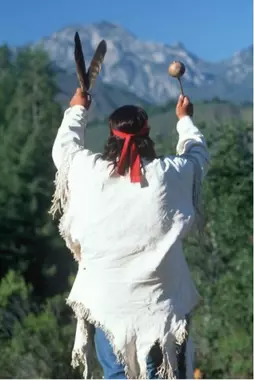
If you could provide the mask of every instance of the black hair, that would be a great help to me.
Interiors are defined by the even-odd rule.
[[[134,134],[139,132],[144,126],[148,119],[148,115],[143,108],[131,105],[126,105],[117,109],[110,115],[108,120],[110,132],[110,135],[105,145],[101,158],[110,162],[113,166],[113,170],[115,169],[123,147],[124,140],[117,137],[112,134],[112,129],[127,133],[131,133]],[[135,140],[138,152],[141,157],[151,161],[156,158],[156,154],[154,148],[154,143],[150,137],[148,135],[144,136],[136,136],[132,138]],[[127,172],[129,169],[129,163],[127,162],[125,170]]]

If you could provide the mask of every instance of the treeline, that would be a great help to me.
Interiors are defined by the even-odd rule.
[[[1,46],[0,51],[0,243],[0,378],[82,378],[82,371],[70,368],[71,353],[75,331],[75,321],[70,310],[65,304],[65,298],[69,291],[76,271],[76,265],[59,236],[56,223],[52,221],[48,213],[50,206],[55,171],[51,157],[52,144],[62,117],[62,110],[56,102],[57,89],[54,72],[46,55],[42,51],[25,49],[13,56],[7,46]],[[204,187],[205,210],[207,219],[204,246],[200,247],[198,238],[190,238],[187,244],[186,253],[197,285],[204,299],[194,319],[193,330],[197,351],[197,366],[210,378],[252,378],[252,157],[250,146],[251,125],[237,123],[233,125],[223,125],[213,133],[209,131],[209,144],[213,153],[211,168]],[[159,152],[168,152],[169,142],[157,141]],[[209,129],[209,125],[202,128]]]

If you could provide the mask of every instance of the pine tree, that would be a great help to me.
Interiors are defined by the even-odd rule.
[[[13,94],[15,89],[16,80],[16,74],[11,52],[8,46],[4,45],[0,47],[0,131],[1,127],[5,125],[5,117],[6,109]]]
[[[51,156],[52,146],[62,116],[60,108],[55,101],[56,89],[53,75],[48,58],[44,52],[27,49],[19,52],[15,65],[17,76],[14,95],[10,100],[6,112],[8,127],[3,137],[2,144],[0,151],[1,161],[0,166],[3,183],[0,189],[0,210],[1,214],[0,227],[1,275],[5,274],[9,268],[21,270],[27,281],[32,283],[36,294],[42,297],[64,289],[65,280],[59,281],[58,274],[67,278],[69,264],[67,251],[58,236],[58,232],[48,213],[53,187],[55,169],[53,165]],[[56,276],[49,276],[50,272]]]
[[[208,378],[249,378],[252,373],[252,284],[252,196],[252,155],[250,149],[250,138],[251,126],[244,124],[239,124],[222,126],[211,134],[210,149],[212,153],[211,167],[205,182],[205,204],[207,223],[205,234],[205,246],[200,248],[198,242],[191,239],[187,248],[188,260],[193,271],[194,278],[203,297],[203,301],[197,314],[193,328],[197,343],[198,362]]]

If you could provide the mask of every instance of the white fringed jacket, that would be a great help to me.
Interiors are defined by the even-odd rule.
[[[56,188],[53,210],[59,201],[64,212],[59,225],[61,234],[79,262],[79,269],[72,289],[67,301],[72,307],[78,319],[73,355],[73,366],[77,365],[80,361],[85,365],[84,377],[87,377],[89,349],[92,338],[90,324],[101,326],[108,335],[118,359],[124,363],[127,376],[131,378],[146,378],[146,358],[153,344],[158,341],[163,351],[163,362],[160,372],[172,379],[176,366],[176,355],[175,344],[181,344],[186,337],[186,315],[190,313],[198,303],[200,298],[194,285],[183,253],[182,242],[192,225],[195,217],[195,198],[199,193],[199,185],[207,170],[209,159],[204,137],[188,116],[181,119],[177,124],[179,139],[177,146],[178,155],[155,159],[151,162],[143,161],[148,186],[142,187],[137,183],[131,183],[129,176],[111,175],[112,167],[85,146],[85,129],[87,122],[87,110],[81,106],[74,106],[66,111],[53,146],[53,159],[57,169]],[[187,375],[190,379],[193,375],[190,341],[188,338],[187,349]]]

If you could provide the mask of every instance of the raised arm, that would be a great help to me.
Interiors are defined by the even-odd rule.
[[[186,172],[185,169],[190,168],[190,170],[193,165],[190,164],[191,161],[197,169],[201,172],[201,180],[206,174],[208,169],[209,163],[209,155],[206,144],[205,138],[198,128],[194,125],[191,117],[193,114],[193,106],[190,101],[187,97],[180,96],[178,103],[176,107],[176,113],[179,120],[177,124],[177,131],[179,136],[177,145],[176,150],[178,156],[165,158],[172,162],[178,172]]]
[[[207,148],[205,139],[203,135],[199,130],[193,123],[192,119],[187,115],[178,121],[177,126],[177,131],[179,135],[179,138],[177,146],[177,153],[179,157],[184,159],[191,160],[199,166],[201,170],[202,174],[202,178],[205,176],[208,170],[209,162],[209,154]]]
[[[66,110],[60,127],[59,128],[53,146],[52,153],[52,157],[55,165],[58,170],[62,166],[63,161],[71,159],[75,153],[83,149],[84,149],[85,140],[85,128],[87,124],[88,109],[90,105],[90,98],[82,93],[81,89],[77,89],[76,93],[73,97],[70,103],[71,107]]]

